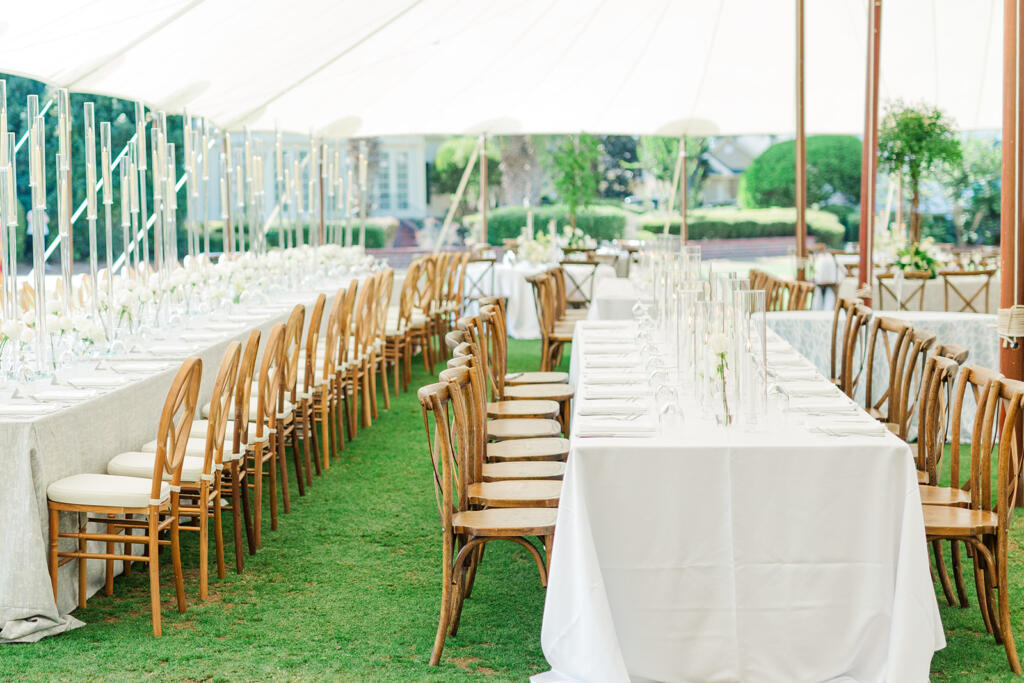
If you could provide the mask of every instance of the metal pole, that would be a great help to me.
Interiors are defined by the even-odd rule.
[[[877,170],[878,92],[880,39],[882,0],[871,0],[868,19],[868,44],[865,113],[865,127],[862,158],[861,212],[859,244],[858,290],[863,290],[872,284],[872,255],[876,180]],[[867,305],[871,304],[870,288],[864,300]]]
[[[807,225],[806,220],[807,189],[806,174],[806,150],[804,76],[804,0],[796,0],[796,133],[795,162],[796,246],[796,277],[800,282],[805,279]]]
[[[480,135],[480,188],[481,210],[481,241],[487,244],[488,238],[487,212],[488,204],[488,177],[487,173],[488,169],[486,141],[486,134]]]
[[[688,240],[688,225],[687,220],[688,198],[688,185],[686,139],[685,135],[680,138],[680,171],[681,175],[680,180],[681,201],[680,212],[681,223],[680,230],[680,235],[682,244],[686,244]]]

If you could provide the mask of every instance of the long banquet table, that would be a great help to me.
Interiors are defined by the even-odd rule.
[[[606,361],[600,371],[589,367],[588,341],[614,330],[631,337],[634,323],[578,323],[572,347],[571,379],[577,386],[570,454],[559,508],[542,629],[542,647],[552,670],[534,680],[624,681],[757,680],[926,681],[932,653],[946,645],[930,575],[915,469],[908,446],[890,433],[832,435],[814,432],[810,416],[803,425],[776,418],[760,432],[718,427],[700,417],[695,405],[658,426],[648,394],[645,420],[655,421],[652,433],[624,436],[638,424],[591,415],[596,399],[588,398],[587,377],[611,372]],[[622,355],[622,377],[643,378],[637,355]],[[651,389],[645,378],[610,393],[642,397]],[[851,405],[857,425],[868,426],[872,419]],[[787,345],[772,334],[769,350]],[[624,422],[623,434],[610,435]]]
[[[28,417],[0,416],[0,468],[5,473],[0,505],[0,641],[34,641],[82,625],[70,614],[77,604],[78,581],[76,563],[65,564],[59,572],[59,598],[55,603],[47,570],[48,521],[46,487],[55,480],[74,474],[88,472],[105,473],[108,460],[120,452],[134,450],[155,437],[158,418],[171,381],[185,355],[201,357],[204,366],[199,405],[207,403],[223,353],[231,341],[245,342],[252,328],[262,330],[261,347],[274,324],[285,321],[293,305],[301,303],[310,309],[320,291],[330,295],[351,281],[324,282],[314,291],[293,291],[274,298],[271,303],[237,307],[237,312],[188,317],[176,330],[159,330],[159,336],[141,345],[140,360],[153,359],[145,353],[145,346],[187,346],[191,351],[159,356],[167,362],[164,369],[125,375],[123,386],[99,390],[96,396],[43,415]],[[94,561],[87,563],[90,595],[102,587],[104,562]],[[111,377],[116,373],[96,371],[100,364],[114,361],[87,360],[67,369],[66,373],[87,372]],[[62,515],[62,525],[72,530],[72,515]],[[237,322],[234,330],[225,329],[225,322]]]

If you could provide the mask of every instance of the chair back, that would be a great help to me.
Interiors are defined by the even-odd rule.
[[[233,444],[233,453],[240,453],[248,441],[248,427],[250,407],[250,400],[253,384],[256,361],[261,334],[260,329],[254,329],[250,333],[239,364],[234,399]]]
[[[230,343],[225,351],[212,391],[210,404],[209,419],[205,443],[203,477],[212,479],[213,470],[221,471],[223,464],[223,453],[225,438],[225,432],[237,379],[242,346],[240,342],[235,341]]]
[[[917,468],[928,473],[928,483],[934,485],[938,483],[938,465],[942,457],[948,435],[950,410],[954,384],[960,367],[955,360],[934,355],[926,359],[919,403]]]
[[[314,384],[318,367],[318,352],[323,313],[326,305],[326,294],[320,293],[316,300],[309,321],[305,343],[305,361],[303,371],[303,394],[307,396]],[[335,351],[328,345],[325,349],[325,357],[330,355]]]
[[[467,504],[466,487],[458,462],[462,451],[469,447],[469,438],[465,431],[466,420],[454,420],[454,412],[466,410],[464,401],[453,401],[450,382],[442,381],[419,388],[417,395],[420,403],[434,480],[436,502],[446,544],[451,542],[452,516]],[[466,380],[464,373],[456,378],[456,382]]]
[[[410,265],[408,269],[400,291],[397,324],[398,330],[404,330],[409,324],[411,320],[412,310],[416,300],[417,286],[421,265],[421,259],[416,259]]]
[[[359,289],[355,303],[353,323],[352,327],[354,359],[361,357],[368,353],[373,343],[373,334],[375,329],[374,304],[376,276],[365,279]]]
[[[852,313],[857,304],[857,300],[836,297],[831,329],[830,362],[830,379],[838,381],[840,377],[842,353],[842,347],[849,332],[849,328],[853,321]],[[840,319],[843,319],[843,328],[842,337],[838,336]],[[840,346],[836,347],[839,341]]]
[[[256,438],[261,441],[265,435],[276,429],[279,403],[286,372],[283,356],[284,339],[286,332],[285,324],[279,323],[274,325],[268,337],[263,352],[257,384],[257,393]]]
[[[1002,376],[998,372],[978,366],[969,365],[961,368],[954,391],[952,409],[950,417],[951,426],[950,445],[950,485],[970,491],[976,490],[973,486],[980,463],[982,451],[987,447],[991,450],[991,433],[992,417],[989,412],[994,406],[993,394],[998,391],[997,383]],[[975,412],[969,446],[969,466],[966,480],[961,471],[961,426],[965,402],[969,395],[975,405]]]
[[[386,268],[378,274],[378,279],[375,287],[376,291],[376,296],[374,313],[375,319],[375,331],[374,338],[382,340],[386,337],[386,333],[388,310],[393,288],[394,278],[394,270],[391,268]]]
[[[907,441],[911,423],[920,399],[921,392],[924,388],[924,375],[926,367],[926,360],[930,351],[936,340],[936,335],[930,331],[922,330],[913,330],[909,335],[909,345],[908,352],[905,358],[903,373],[900,383],[899,405],[897,419],[897,435]]]
[[[1005,551],[1008,527],[1016,505],[1021,466],[1021,426],[1022,404],[1024,400],[1024,382],[1004,378],[998,381],[998,390],[994,395],[996,405],[993,413],[997,420],[1001,415],[1000,425],[997,436],[998,442],[998,454],[995,501],[991,509],[995,511],[999,522],[998,529],[998,543]],[[991,500],[992,479],[986,467],[979,472],[982,489],[981,504]],[[975,496],[971,496],[973,505]],[[991,449],[986,455],[990,457]],[[986,484],[989,489],[986,493]]]
[[[884,299],[886,294],[892,297],[896,305],[896,310],[923,310],[925,288],[926,282],[932,278],[931,272],[905,271],[902,276],[904,281],[902,291],[897,291],[896,285],[889,284],[897,278],[895,273],[881,273],[876,276],[878,283],[878,309],[885,309]]]
[[[901,320],[885,316],[875,318],[872,322],[867,355],[865,402],[866,408],[880,411],[885,404],[885,421],[895,423],[899,421],[899,398],[904,365],[908,352],[910,335],[913,330],[912,326]],[[879,349],[879,339],[884,353],[884,368],[888,374],[886,387],[876,401],[873,397],[874,377],[877,363],[876,359]]]
[[[192,357],[185,360],[174,377],[163,407],[157,429],[157,444],[151,491],[151,501],[159,501],[161,489],[165,476],[169,476],[173,492],[181,485],[181,470],[195,413],[202,373],[202,359]]]
[[[486,410],[484,406],[481,377],[479,371],[478,359],[474,356],[463,356],[450,359],[448,363],[449,367],[439,374],[439,381],[457,385],[458,389],[449,389],[454,394],[461,394],[461,400],[464,405],[463,427],[466,447],[460,451],[458,461],[463,481],[467,484],[482,480],[482,469],[486,444]]]
[[[872,310],[862,304],[857,304],[853,310],[850,323],[846,328],[844,335],[840,387],[851,399],[855,399],[857,391],[865,366],[864,359],[866,352],[867,342],[865,336],[869,328],[873,314]]]
[[[353,343],[353,329],[355,325],[355,309],[358,293],[361,288],[356,281],[352,281],[345,291],[345,295],[340,322],[338,344],[339,352],[337,358],[338,364],[336,370],[340,371],[344,369],[350,357],[350,348]]]
[[[342,289],[336,293],[332,303],[332,307],[329,313],[325,338],[323,362],[319,365],[319,377],[325,384],[332,381],[336,371],[338,358],[340,354],[339,343],[341,336],[341,327],[343,323],[346,292]]]
[[[993,268],[967,268],[965,269],[939,271],[939,275],[943,282],[944,298],[944,310],[948,312],[962,312],[989,313],[990,305],[990,298],[989,294],[991,281],[999,269]],[[969,284],[962,279],[974,277],[979,281],[973,293],[968,289]],[[951,293],[955,297],[951,302]]]

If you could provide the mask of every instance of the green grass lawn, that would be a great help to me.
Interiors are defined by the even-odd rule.
[[[440,591],[440,534],[421,417],[413,391],[398,399],[334,461],[332,468],[300,500],[293,481],[293,512],[281,518],[279,532],[264,531],[261,551],[247,559],[245,574],[235,575],[229,549],[229,576],[222,581],[211,576],[211,600],[198,603],[197,546],[195,534],[183,535],[189,610],[182,616],[175,611],[169,561],[163,571],[164,636],[151,637],[147,572],[116,578],[114,597],[95,596],[75,615],[87,624],[84,628],[36,643],[0,647],[0,680],[88,679],[93,680],[279,680],[312,679],[374,681],[451,680],[522,680],[547,668],[539,643],[544,595],[532,560],[517,545],[497,543],[489,548],[471,599],[467,600],[458,637],[449,639],[439,669],[426,666],[436,629]],[[934,679],[982,681],[1010,679],[1004,652],[985,631],[971,591],[970,609],[949,608],[939,597],[949,646],[934,657]],[[1016,635],[1024,650],[1020,616],[1024,607],[1024,572],[1017,547],[1024,535],[1019,517],[1012,533],[1011,568]],[[538,342],[511,342],[510,371],[537,369]],[[414,370],[414,387],[429,381],[421,366]],[[225,535],[231,539],[229,515]]]

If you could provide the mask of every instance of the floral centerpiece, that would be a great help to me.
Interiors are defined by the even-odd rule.
[[[517,247],[517,255],[520,260],[533,264],[542,264],[551,263],[557,260],[556,247],[549,234],[543,233],[534,235],[532,239],[528,237],[524,231],[516,241]]]
[[[930,238],[926,239],[919,243],[908,244],[897,250],[894,266],[904,272],[927,272],[930,277],[935,277],[940,263],[936,257],[933,243]]]
[[[715,411],[716,419],[720,425],[729,426],[732,422],[732,416],[728,401],[727,372],[729,368],[727,359],[730,345],[727,335],[718,331],[710,335],[708,342],[713,360],[713,374],[717,385],[712,394],[720,392],[720,397],[716,397],[720,402]]]
[[[579,228],[574,228],[570,225],[566,225],[563,229],[561,242],[569,249],[580,250],[597,248],[596,241]]]

